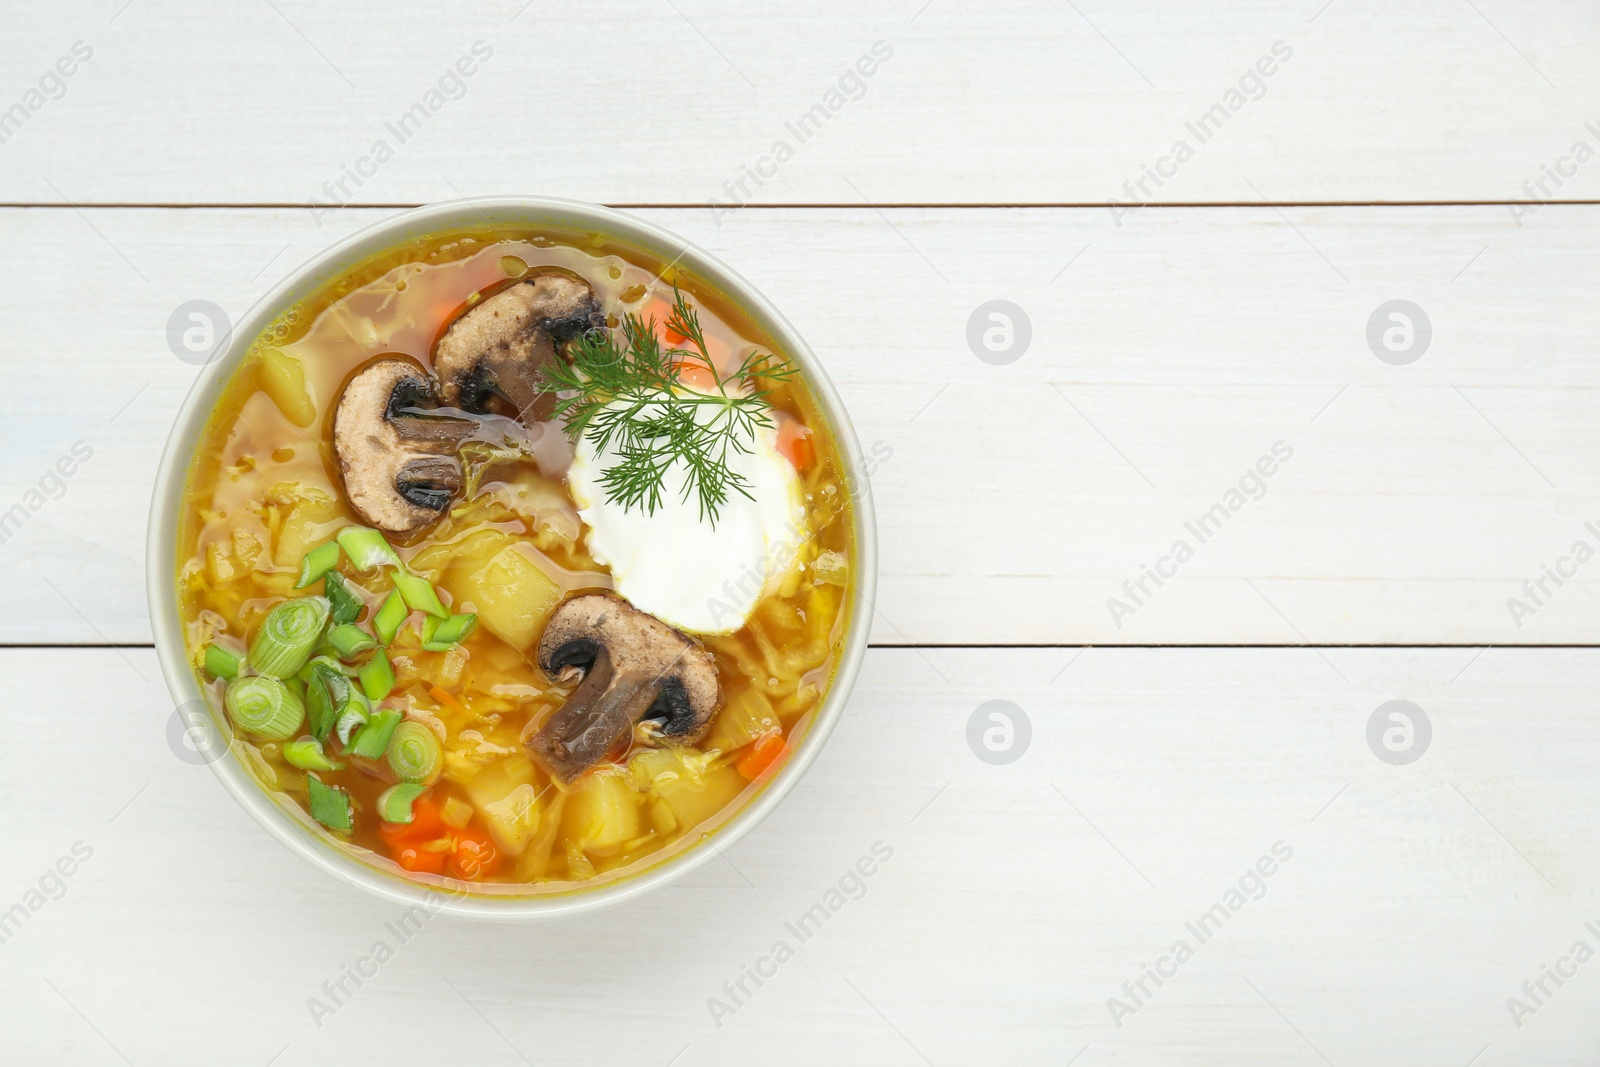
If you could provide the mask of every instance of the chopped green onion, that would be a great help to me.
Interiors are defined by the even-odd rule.
[[[242,654],[215,643],[207,645],[204,655],[204,666],[206,671],[215,678],[231,680],[237,677],[242,662],[244,658]]]
[[[343,549],[357,569],[364,571],[372,571],[383,565],[399,567],[403,565],[393,549],[377,530],[351,525],[341,530],[337,536],[337,542]]]
[[[475,627],[477,616],[472,613],[450,615],[447,619],[436,620],[431,617],[425,621],[423,631],[423,648],[427,651],[440,652],[445,651],[466,638]]]
[[[399,591],[391,591],[373,618],[373,627],[380,643],[386,646],[392,644],[400,628],[410,613]]]
[[[302,590],[329,572],[337,565],[340,555],[340,547],[337,541],[330,541],[313,549],[303,557],[300,574],[295,588]]]
[[[373,714],[370,719],[355,736],[354,742],[349,749],[350,754],[373,760],[383,759],[391,738],[403,715],[395,709],[384,709]]]
[[[337,716],[348,701],[352,688],[347,677],[319,659],[312,664],[307,689],[307,704],[310,731],[318,742],[326,742],[334,726]]]
[[[393,575],[394,584],[409,608],[423,611],[429,615],[443,618],[450,614],[439,598],[432,584],[425,579],[398,568]]]
[[[394,689],[395,679],[386,651],[381,650],[358,670],[358,677],[363,691],[370,700],[379,701],[387,697]]]
[[[387,746],[387,762],[396,775],[404,781],[425,782],[438,775],[443,763],[443,748],[437,734],[425,724],[416,720],[408,720],[398,724]]]
[[[314,739],[300,739],[284,743],[282,753],[287,762],[301,770],[311,770],[332,771],[342,769],[343,765],[328,759],[320,742]]]
[[[309,806],[312,817],[325,826],[335,830],[348,831],[353,823],[349,795],[343,788],[326,786],[313,775],[308,775]]]
[[[305,718],[305,708],[300,699],[278,678],[258,675],[233,680],[227,687],[225,704],[234,724],[242,730],[270,740],[285,740],[295,735]]]
[[[357,672],[357,668],[338,659],[333,649],[324,642],[319,653],[310,660],[307,665],[297,676],[303,681],[309,681],[312,669],[319,664],[348,678],[353,678]]]
[[[285,679],[299,672],[311,656],[320,638],[329,615],[329,602],[322,597],[310,596],[288,600],[275,606],[262,622],[249,651],[250,664],[259,673]]]
[[[332,620],[337,624],[351,623],[358,619],[364,607],[364,602],[352,589],[349,583],[336,571],[330,571],[324,578],[324,592],[330,603]]]
[[[366,724],[369,720],[369,711],[365,703],[365,699],[360,690],[352,687],[350,698],[338,713],[335,722],[333,732],[343,746],[349,747],[352,734],[356,729]]]
[[[384,822],[394,824],[410,824],[413,820],[413,802],[428,787],[417,783],[405,782],[390,787],[381,793],[377,802],[379,815]]]
[[[377,642],[361,628],[352,623],[346,623],[335,627],[328,635],[327,641],[341,659],[349,660],[362,653],[377,647]]]

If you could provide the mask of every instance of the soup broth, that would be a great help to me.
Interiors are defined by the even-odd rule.
[[[597,236],[498,230],[444,233],[416,240],[363,264],[284,312],[254,343],[222,394],[191,465],[178,550],[180,598],[191,662],[219,721],[230,724],[233,756],[331,843],[398,877],[488,893],[558,893],[627,876],[703,840],[765,785],[794,750],[831,685],[850,608],[854,547],[849,485],[840,454],[802,377],[766,373],[786,358],[734,305],[695,279]],[[643,561],[621,579],[625,524],[600,541],[589,520],[645,524],[638,560],[669,551],[668,499],[659,514],[601,499],[611,486],[604,451],[580,460],[582,429],[493,399],[414,412],[391,397],[388,418],[429,417],[456,436],[424,459],[459,466],[437,483],[401,483],[415,510],[449,501],[419,530],[371,532],[372,515],[352,504],[350,442],[336,436],[341,399],[376,361],[401,359],[436,377],[447,330],[512,286],[542,278],[574,279],[592,289],[605,323],[583,336],[628,339],[625,316],[636,314],[669,357],[682,390],[766,392],[754,447],[793,483],[794,519],[736,574],[725,560],[677,559],[675,613],[717,625],[686,625],[649,614]],[[591,766],[568,776],[575,742],[547,739],[559,715],[624,649],[584,662],[540,665],[554,617],[587,604],[683,644],[661,673],[705,660],[715,671],[714,706],[668,684],[647,712]],[[279,607],[308,597],[334,616],[316,637],[315,658],[274,682],[263,632]],[[285,693],[290,710],[262,728],[245,694],[250,681]],[[754,511],[738,490],[729,492],[714,526],[733,538]],[[667,325],[679,293],[699,322],[701,346]],[[391,566],[358,556],[377,536],[397,557]],[[405,768],[402,736],[416,743],[422,766]],[[588,490],[578,485],[584,461],[597,473]],[[717,579],[702,590],[691,584],[701,569]],[[565,362],[580,338],[556,346]],[[638,603],[619,596],[636,579]],[[674,736],[679,711],[694,721]]]

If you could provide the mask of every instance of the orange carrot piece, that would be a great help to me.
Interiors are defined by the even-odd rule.
[[[448,862],[450,873],[464,880],[474,880],[494,874],[501,866],[501,855],[485,831],[470,826],[455,835],[455,847]]]
[[[671,302],[657,295],[636,314],[644,321],[652,324],[657,337],[666,345],[679,345],[687,343],[688,338],[669,328],[667,323],[672,314],[673,306]]]
[[[467,709],[453,696],[436,685],[431,685],[428,691],[430,695],[442,705],[463,715],[468,715]]]
[[[711,369],[698,355],[675,360],[678,371],[678,381],[686,387],[705,393],[712,393],[717,389],[716,381]]]
[[[764,734],[753,743],[750,749],[736,764],[737,771],[748,780],[754,781],[780,760],[787,750],[781,729],[773,729]]]
[[[814,462],[815,453],[810,429],[796,419],[781,419],[777,436],[777,449],[799,472],[805,472]]]

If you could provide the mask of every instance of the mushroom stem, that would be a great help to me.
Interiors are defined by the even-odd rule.
[[[631,733],[635,723],[645,717],[657,700],[662,687],[660,678],[614,672],[608,651],[602,646],[583,680],[566,701],[528,742],[528,749],[562,785],[569,785],[588,769],[605,760],[614,747]]]

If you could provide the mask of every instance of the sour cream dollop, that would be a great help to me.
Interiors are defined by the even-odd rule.
[[[684,494],[686,472],[680,463],[669,470],[663,486],[663,501],[652,514],[639,504],[629,510],[609,499],[600,480],[605,470],[620,461],[614,449],[600,450],[586,438],[579,440],[568,475],[570,490],[588,530],[588,549],[597,562],[609,566],[619,594],[638,608],[680,629],[697,633],[731,633],[742,626],[769,585],[781,580],[794,564],[799,544],[805,539],[802,488],[796,472],[777,450],[775,428],[757,428],[749,451],[728,450],[727,465],[745,479],[750,498],[731,490],[714,523],[701,515],[697,489]]]

